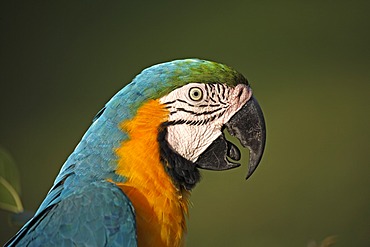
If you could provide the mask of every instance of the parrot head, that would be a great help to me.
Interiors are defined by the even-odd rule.
[[[139,102],[132,108],[132,116],[136,115],[138,110],[151,99],[156,100],[165,111],[158,127],[157,140],[159,142],[160,158],[167,171],[178,186],[191,189],[200,179],[198,168],[221,171],[238,167],[241,154],[237,146],[226,139],[224,133],[225,129],[239,140],[242,146],[249,149],[249,161],[247,179],[251,176],[256,169],[263,155],[266,137],[264,117],[261,108],[253,95],[249,84],[245,77],[230,67],[219,63],[197,59],[184,59],[155,65],[146,69],[124,88],[126,99],[132,107],[132,102]],[[147,98],[144,101],[138,98]]]

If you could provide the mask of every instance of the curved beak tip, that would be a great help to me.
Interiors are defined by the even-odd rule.
[[[250,152],[250,157],[248,167],[248,172],[246,178],[247,180],[252,175],[257,168],[262,158],[262,152],[261,154],[257,154]],[[263,153],[263,150],[262,151]]]

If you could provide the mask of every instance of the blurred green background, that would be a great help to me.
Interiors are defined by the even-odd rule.
[[[370,59],[370,1],[203,1],[0,1],[0,147],[10,151],[20,170],[24,208],[35,211],[51,186],[62,164],[77,144],[94,116],[107,100],[144,68],[156,63],[187,57],[197,57],[222,62],[234,67],[248,78],[264,111],[267,124],[268,137],[265,155],[260,166],[250,180],[245,181],[247,166],[221,173],[202,171],[203,179],[193,192],[187,239],[188,246],[305,246],[312,240],[320,241],[328,236],[338,235],[336,246],[370,246],[370,157],[369,153]],[[12,236],[19,228],[8,224],[9,213],[0,211],[0,245]]]

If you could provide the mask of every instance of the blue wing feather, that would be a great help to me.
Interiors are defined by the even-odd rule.
[[[135,217],[134,210],[130,201],[118,187],[111,183],[106,181],[97,181],[80,187],[58,202],[48,206],[34,216],[18,233],[14,238],[10,240],[6,246],[127,246],[125,247],[137,246],[136,234]]]

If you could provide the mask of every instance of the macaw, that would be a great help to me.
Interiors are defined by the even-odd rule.
[[[243,147],[248,147],[250,152],[248,177],[255,171],[262,157],[266,136],[264,117],[260,108],[245,77],[230,67],[219,63],[197,59],[182,59],[155,65],[144,70],[114,96],[96,116],[80,142],[64,164],[51,189],[35,214],[5,246],[184,246],[190,191],[200,179],[199,169],[224,170],[238,167],[241,154],[237,146],[226,139],[223,132],[225,128],[232,135],[238,138]]]

